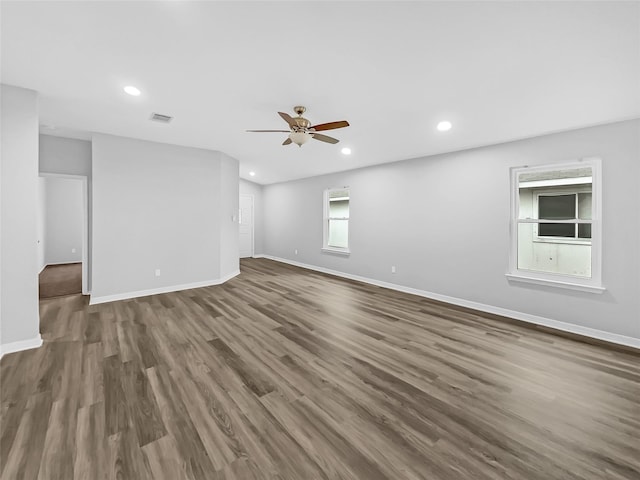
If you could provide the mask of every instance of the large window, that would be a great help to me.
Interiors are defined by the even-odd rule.
[[[596,159],[585,159],[574,163],[536,167],[521,167],[512,169],[512,231],[509,279],[597,292],[604,291],[601,284],[600,177],[600,161]]]
[[[324,198],[324,237],[323,250],[339,253],[349,253],[349,189],[344,187],[343,188],[329,189],[325,191]]]

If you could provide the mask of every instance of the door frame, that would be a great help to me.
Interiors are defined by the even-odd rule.
[[[82,220],[83,224],[82,247],[82,295],[89,295],[88,286],[88,274],[89,268],[88,243],[89,226],[88,215],[88,177],[85,175],[63,174],[42,172],[38,172],[40,177],[51,178],[62,178],[78,180],[82,181],[82,195],[83,211]]]
[[[255,200],[253,194],[244,194],[240,193],[238,197],[249,197],[251,201],[251,251],[250,257],[253,258],[255,254],[255,223],[254,225],[255,217]],[[239,208],[240,212],[239,213],[240,217],[242,215],[241,208]],[[238,223],[241,225],[241,222]]]

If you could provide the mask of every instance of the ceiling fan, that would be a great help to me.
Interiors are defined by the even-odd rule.
[[[336,139],[316,132],[335,129],[349,126],[348,121],[338,121],[315,125],[312,126],[310,121],[301,115],[307,110],[304,106],[295,106],[294,110],[298,117],[292,117],[286,113],[282,112],[277,112],[290,127],[290,131],[280,130],[246,130],[249,132],[274,132],[289,133],[288,138],[284,141],[282,145],[287,145],[294,143],[300,147],[311,138],[331,144],[335,144],[340,141]]]

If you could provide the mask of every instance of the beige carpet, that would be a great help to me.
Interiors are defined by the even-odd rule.
[[[82,293],[82,263],[69,263],[71,264],[53,265],[48,266],[39,274],[39,295],[40,299]]]

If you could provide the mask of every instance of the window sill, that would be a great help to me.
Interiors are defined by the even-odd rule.
[[[606,289],[606,287],[574,283],[560,280],[553,280],[537,277],[532,277],[516,274],[508,274],[505,275],[509,281],[519,282],[568,289],[576,291],[582,291],[597,294],[602,294]]]
[[[328,247],[324,247],[320,250],[324,253],[339,255],[344,256],[349,256],[350,254],[350,250],[346,249],[340,249]]]

